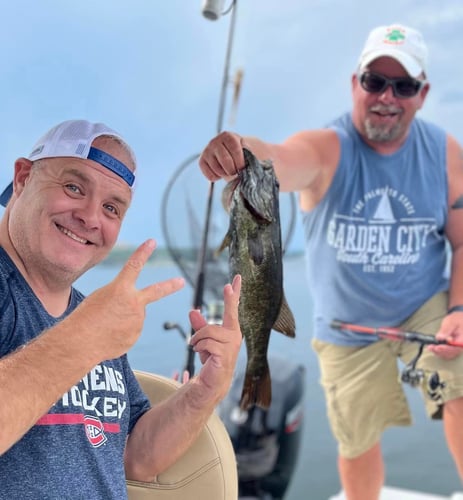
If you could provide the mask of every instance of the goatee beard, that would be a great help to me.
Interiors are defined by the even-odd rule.
[[[393,141],[398,138],[401,134],[402,130],[401,124],[397,124],[391,127],[374,125],[368,118],[365,122],[365,132],[367,137],[370,141],[383,143],[386,142]]]
[[[372,119],[367,117],[364,122],[365,134],[369,141],[383,143],[393,141],[400,137],[403,131],[402,125],[399,120],[395,125],[385,124],[375,124]],[[370,110],[371,112],[386,113],[398,113],[400,110],[393,106],[385,106],[375,105]]]

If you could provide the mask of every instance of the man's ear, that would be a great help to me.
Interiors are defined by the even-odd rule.
[[[13,183],[14,191],[15,196],[20,194],[24,188],[26,182],[30,175],[33,163],[33,162],[25,158],[21,157],[16,160],[14,167],[14,179]]]
[[[428,83],[426,83],[423,87],[420,92],[420,97],[421,101],[419,105],[418,109],[421,109],[423,105],[427,95],[430,89],[430,84]]]

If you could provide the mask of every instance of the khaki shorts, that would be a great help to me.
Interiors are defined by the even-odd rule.
[[[332,431],[339,444],[339,454],[346,458],[353,458],[362,454],[378,443],[384,430],[391,426],[406,426],[412,423],[410,412],[400,377],[402,367],[398,368],[397,357],[404,363],[410,362],[418,352],[419,344],[415,343],[383,339],[363,347],[348,347],[331,344],[312,339],[312,345],[319,358],[321,377],[320,381],[325,393],[328,416]],[[445,402],[463,396],[463,354],[452,360],[444,360],[428,352],[425,347],[416,367],[425,370],[426,375],[420,388],[423,394],[427,413],[432,418],[437,419],[442,418],[442,407]],[[447,293],[439,293],[428,301],[401,325],[403,329],[430,334],[436,333],[447,310]],[[432,372],[438,372],[440,380],[445,386],[429,395],[429,377]]]

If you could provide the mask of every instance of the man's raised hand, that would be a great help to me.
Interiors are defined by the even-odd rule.
[[[89,347],[102,360],[115,358],[127,352],[137,340],[141,332],[145,317],[145,309],[148,304],[156,301],[181,289],[184,285],[184,279],[178,277],[149,285],[141,289],[137,289],[136,282],[143,268],[153,251],[156,245],[154,240],[149,239],[137,248],[127,261],[119,273],[112,282],[90,294],[65,321],[74,322],[80,334],[89,336]]]

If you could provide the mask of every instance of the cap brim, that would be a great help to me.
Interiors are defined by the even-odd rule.
[[[390,57],[394,59],[402,65],[407,72],[411,77],[416,78],[424,71],[424,68],[412,57],[400,51],[395,50],[391,48],[390,50],[384,49],[370,52],[361,59],[360,65],[360,69],[363,69],[375,60],[381,57]]]
[[[13,183],[11,182],[4,190],[0,195],[0,204],[5,207],[9,201],[13,193]]]

